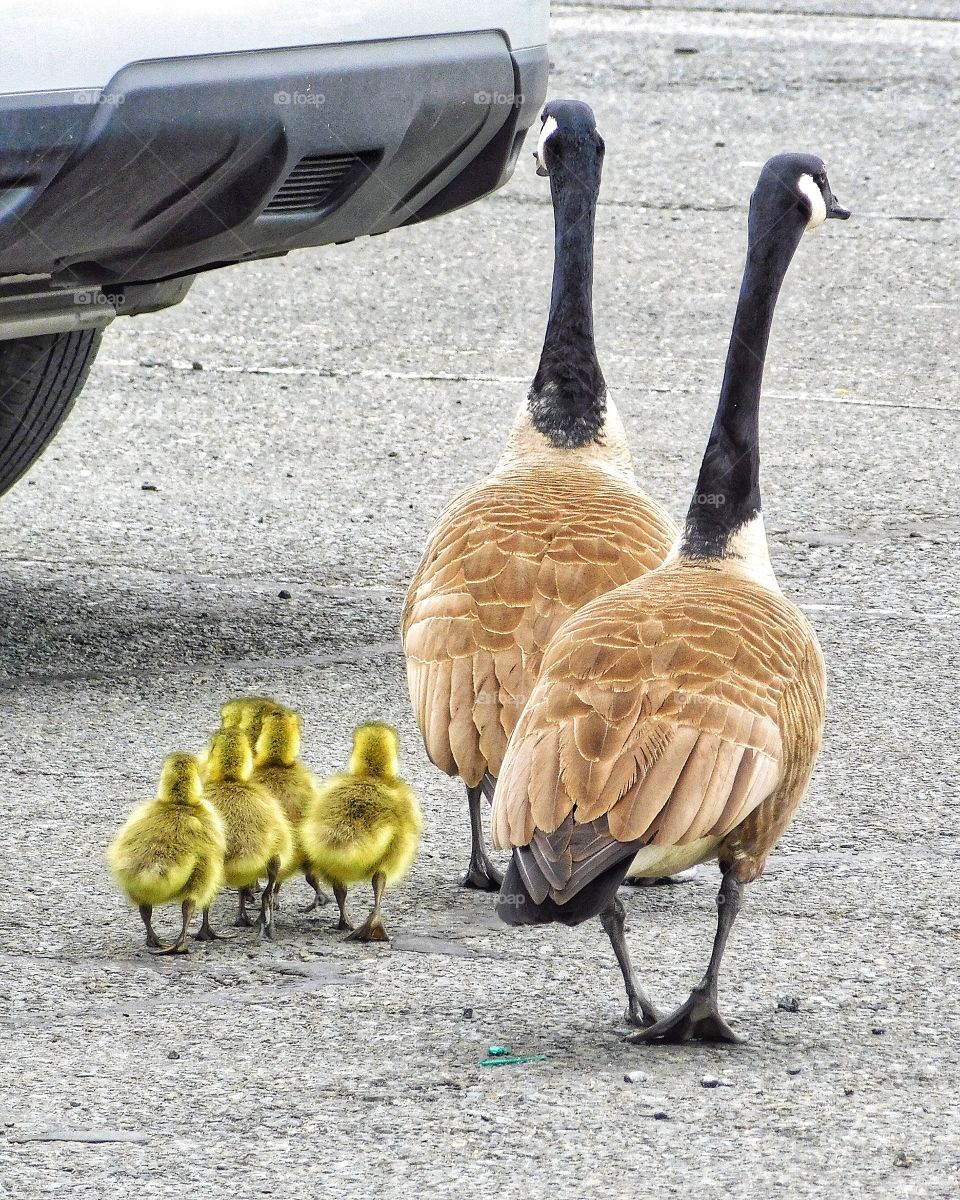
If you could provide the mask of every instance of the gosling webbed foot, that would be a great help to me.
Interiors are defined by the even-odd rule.
[[[330,897],[321,889],[318,879],[314,876],[312,872],[308,871],[305,874],[306,883],[314,890],[314,898],[311,904],[300,909],[300,913],[308,913],[314,911],[318,908],[324,906],[330,902]]]
[[[233,927],[238,928],[253,928],[255,923],[245,911],[241,913],[238,913],[237,917],[233,923]]]
[[[152,929],[147,934],[145,940],[146,947],[151,950],[160,950],[165,948],[165,945]]]
[[[344,940],[348,941],[369,942],[389,942],[389,938],[380,916],[371,914],[363,924],[348,935]]]
[[[203,942],[210,942],[218,940],[223,940],[228,941],[235,940],[236,935],[231,934],[229,935],[218,933],[211,927],[209,919],[209,910],[204,910],[201,926],[198,931],[194,936],[195,940]]]
[[[733,1031],[719,1012],[716,1000],[709,992],[695,988],[689,998],[672,1013],[637,1033],[629,1035],[626,1040],[635,1044],[661,1043],[666,1044],[679,1044],[693,1040],[716,1043],[720,1042],[740,1044],[746,1040]]]
[[[272,912],[267,916],[261,914],[254,924],[256,936],[259,938],[265,938],[271,941],[275,940],[275,927]]]
[[[163,948],[150,951],[155,956],[166,956],[185,955],[189,953],[189,947],[185,941],[181,940],[173,944],[165,946]]]
[[[217,932],[208,926],[206,928],[202,927],[197,933],[193,935],[194,940],[207,943],[215,941],[230,941],[237,940],[237,935]]]

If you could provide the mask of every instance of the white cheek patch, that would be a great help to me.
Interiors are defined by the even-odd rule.
[[[552,116],[548,116],[542,127],[537,146],[536,155],[538,165],[546,171],[546,166],[544,158],[544,150],[547,141],[558,128],[556,119]]]
[[[804,232],[810,231],[821,225],[826,219],[826,205],[819,187],[810,175],[804,173],[798,181],[798,190],[809,200],[811,207],[811,215]]]

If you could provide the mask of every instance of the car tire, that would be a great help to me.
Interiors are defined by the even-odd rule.
[[[0,496],[14,485],[37,459],[61,426],[83,385],[100,345],[102,329],[88,329],[0,341]]]

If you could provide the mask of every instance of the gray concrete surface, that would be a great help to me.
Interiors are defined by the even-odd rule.
[[[773,338],[763,419],[765,507],[779,578],[820,630],[832,696],[825,752],[807,802],[745,906],[727,958],[722,1000],[749,1045],[645,1050],[624,1045],[620,978],[600,928],[513,932],[497,926],[489,899],[456,888],[468,840],[461,791],[425,762],[409,711],[396,635],[401,594],[443,501],[493,464],[540,347],[550,274],[551,210],[527,155],[506,191],[449,219],[381,238],[204,277],[183,307],[111,328],[87,389],[50,453],[0,505],[4,914],[0,926],[0,1195],[15,1197],[570,1197],[954,1197],[958,1186],[958,723],[958,233],[960,21],[952,0],[798,1],[719,13],[679,3],[556,5],[551,92],[592,101],[609,147],[598,229],[597,311],[601,352],[649,488],[682,512],[711,420],[743,254],[745,202],[763,158],[781,149],[816,149],[827,158],[835,191],[857,216],[806,241],[788,278]],[[308,759],[322,772],[342,764],[353,724],[372,715],[396,722],[427,819],[422,854],[405,886],[387,899],[392,948],[342,944],[329,914],[281,913],[278,943],[217,945],[178,962],[152,959],[102,864],[102,851],[129,805],[149,792],[165,750],[201,744],[224,696],[263,689],[303,708]],[[630,897],[628,935],[648,986],[663,1005],[679,1001],[702,970],[713,934],[714,868],[690,885]],[[491,1042],[546,1060],[493,1070],[477,1065]],[[45,1140],[100,1132],[117,1143]]]

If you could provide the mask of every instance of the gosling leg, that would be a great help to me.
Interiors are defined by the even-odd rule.
[[[342,931],[352,931],[354,927],[347,917],[346,909],[347,891],[345,886],[338,883],[333,883],[333,889],[334,895],[339,908],[339,919],[336,929]]]
[[[253,889],[249,887],[244,887],[239,890],[238,897],[238,909],[237,916],[234,922],[235,927],[249,928],[253,927],[254,923],[247,912],[247,904],[253,902]]]
[[[639,1043],[659,1042],[664,1043],[679,1043],[691,1040],[739,1043],[745,1040],[733,1031],[720,1014],[718,1004],[718,979],[720,965],[730,931],[742,904],[743,884],[726,864],[722,864],[723,876],[717,898],[718,912],[718,924],[713,949],[707,970],[702,980],[692,991],[688,1000],[672,1013],[655,1024],[629,1037],[628,1041]]]
[[[157,950],[162,949],[164,945],[154,930],[152,923],[152,906],[146,905],[140,905],[138,911],[146,930],[146,936],[145,943],[147,947],[152,950]]]
[[[365,922],[345,939],[363,942],[389,942],[388,936],[380,915],[381,902],[386,882],[386,877],[384,871],[377,871],[372,878],[372,884],[374,896],[374,907]]]
[[[471,853],[467,872],[461,883],[463,887],[484,891],[498,891],[503,881],[503,875],[489,858],[485,847],[481,816],[482,786],[467,787],[467,798],[470,818],[471,834]]]
[[[306,881],[310,887],[315,891],[314,899],[312,903],[300,909],[300,913],[308,913],[329,903],[329,897],[322,889],[316,876],[311,870],[307,869],[304,873]]]
[[[630,1024],[643,1028],[652,1025],[660,1019],[660,1015],[649,998],[637,982],[633,972],[629,951],[624,935],[625,925],[625,909],[619,900],[615,895],[610,905],[600,913],[600,920],[604,930],[609,938],[621,970],[625,986],[628,1003],[624,1019]]]
[[[232,934],[227,935],[214,931],[210,924],[209,916],[210,908],[204,908],[202,915],[202,922],[199,930],[194,936],[195,940],[206,942],[211,942],[215,940],[234,940],[236,936]]]
[[[270,940],[274,939],[275,931],[273,905],[274,894],[277,887],[277,877],[280,867],[280,859],[275,857],[268,862],[268,878],[261,894],[261,903],[260,912],[256,922],[257,933],[264,936]]]
[[[193,901],[183,901],[182,906],[182,927],[177,941],[172,945],[159,950],[151,951],[156,955],[161,956],[186,954],[190,951],[187,942],[187,934],[189,923],[195,913],[195,905]]]

